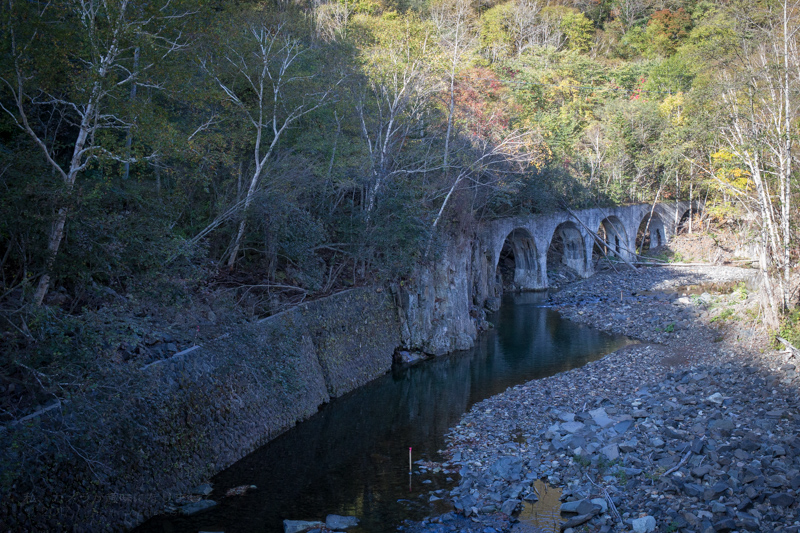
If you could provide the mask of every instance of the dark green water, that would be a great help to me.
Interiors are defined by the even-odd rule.
[[[505,297],[501,310],[489,319],[498,327],[482,336],[474,349],[425,362],[412,367],[400,368],[327,405],[315,415],[213,478],[215,492],[210,496],[221,505],[192,518],[163,516],[152,519],[135,531],[146,532],[177,532],[222,531],[227,533],[282,532],[282,519],[322,519],[328,514],[355,515],[362,520],[359,532],[393,531],[404,518],[418,519],[447,509],[428,502],[428,491],[452,486],[444,474],[434,476],[408,475],[408,448],[413,447],[414,460],[441,460],[438,450],[445,447],[444,435],[474,403],[524,382],[572,369],[620,348],[629,342],[626,338],[611,335],[565,320],[543,305],[547,296],[538,292]],[[227,488],[255,484],[258,489],[243,496],[223,498]]]

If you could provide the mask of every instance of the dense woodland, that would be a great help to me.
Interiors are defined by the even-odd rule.
[[[791,288],[796,216],[791,206],[796,184],[798,107],[800,100],[800,7],[785,0],[507,0],[321,0],[263,2],[84,0],[26,1],[4,0],[0,9],[0,299],[4,352],[38,345],[39,358],[28,361],[43,368],[53,360],[53,346],[79,345],[103,352],[117,348],[88,332],[114,322],[104,310],[115,306],[134,313],[144,301],[193,302],[214,290],[255,315],[273,314],[289,303],[366,282],[410,279],[415,264],[434,261],[446,236],[467,232],[476,221],[554,209],[674,199],[703,201],[716,227],[748,232],[761,249],[760,268],[771,275],[765,288],[773,304],[764,317],[771,325],[797,298]]]

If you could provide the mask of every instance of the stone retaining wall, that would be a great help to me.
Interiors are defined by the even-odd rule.
[[[398,319],[390,294],[380,288],[355,289],[309,303],[233,332],[227,337],[144,368],[110,367],[94,386],[40,416],[0,430],[0,531],[117,531],[128,528],[159,512],[166,502],[228,466],[287,429],[316,412],[320,404],[345,393],[386,372],[391,366],[393,349],[400,343]]]

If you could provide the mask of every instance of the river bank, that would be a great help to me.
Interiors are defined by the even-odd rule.
[[[552,297],[552,303],[565,317],[642,340],[581,368],[518,386],[475,405],[449,433],[445,467],[460,469],[461,481],[449,495],[459,513],[432,519],[427,523],[404,524],[405,531],[493,530],[498,531],[709,531],[798,531],[797,491],[800,487],[800,417],[797,410],[798,374],[786,354],[770,350],[763,332],[753,325],[759,305],[745,283],[754,271],[710,266],[688,268],[677,266],[602,273],[570,285]],[[540,479],[559,490],[563,514],[558,518],[558,501],[550,523],[546,520],[499,523],[496,518],[530,510],[542,495]]]

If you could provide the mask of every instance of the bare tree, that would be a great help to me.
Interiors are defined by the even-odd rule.
[[[368,155],[370,180],[366,188],[364,205],[367,221],[371,217],[380,193],[386,182],[395,176],[430,170],[427,158],[399,164],[400,156],[412,132],[421,128],[424,136],[423,118],[429,107],[437,85],[432,73],[433,69],[428,52],[429,48],[427,31],[417,24],[410,22],[396,24],[392,20],[381,33],[379,43],[367,51],[364,57],[368,79],[359,97],[356,109]]]
[[[296,64],[304,50],[300,41],[286,34],[281,26],[273,26],[264,21],[246,23],[226,41],[220,54],[201,59],[201,66],[212,78],[222,92],[222,96],[241,113],[250,132],[253,161],[252,171],[246,191],[233,208],[219,217],[208,227],[215,227],[235,213],[241,214],[238,229],[230,247],[227,264],[230,269],[235,265],[247,225],[246,215],[262,184],[262,180],[281,138],[291,125],[323,105],[331,98],[334,86],[313,92],[304,91],[313,76],[299,72]]]
[[[798,92],[800,88],[800,54],[798,50],[797,34],[800,29],[800,15],[797,1],[778,0],[763,4],[756,12],[747,6],[736,12],[739,21],[750,30],[747,34],[753,37],[741,40],[742,49],[736,56],[739,61],[735,68],[722,70],[722,80],[726,87],[722,94],[726,106],[727,120],[721,132],[729,148],[747,168],[755,186],[762,237],[759,262],[764,273],[771,310],[768,318],[773,326],[777,325],[778,313],[789,305],[788,299],[791,268],[791,218],[792,176],[795,160],[795,137],[792,132],[792,126],[798,118]],[[773,269],[779,270],[778,287],[773,291],[769,277]]]
[[[615,0],[613,12],[622,21],[625,32],[629,29],[646,18],[652,6],[652,0]]]
[[[603,125],[599,122],[594,122],[587,127],[584,132],[584,136],[581,145],[586,156],[590,167],[590,176],[589,185],[592,186],[597,178],[599,170],[605,160],[608,147],[604,136]]]
[[[542,4],[539,0],[518,0],[513,4],[510,14],[509,27],[514,43],[514,47],[518,57],[531,48],[538,46],[551,46],[557,49],[564,45],[564,38],[558,24],[553,21],[544,20],[541,16]]]
[[[453,195],[465,182],[475,187],[493,188],[497,182],[511,174],[523,175],[531,166],[539,163],[542,155],[540,148],[536,146],[541,140],[535,132],[524,130],[512,130],[495,142],[491,139],[472,137],[470,150],[464,150],[461,164],[455,169],[454,176],[437,195],[442,201],[432,224],[432,230],[436,230]],[[431,201],[437,201],[435,196]]]
[[[448,86],[447,99],[447,124],[444,141],[443,166],[445,178],[448,179],[450,160],[450,146],[455,115],[456,79],[460,68],[464,67],[466,57],[473,52],[477,41],[477,36],[474,26],[474,14],[469,0],[447,0],[439,3],[433,11],[432,15],[447,61],[446,81]]]
[[[333,41],[338,38],[346,35],[347,24],[353,10],[353,6],[348,2],[329,1],[331,2],[320,2],[314,9],[314,21],[317,34],[320,38],[328,42]]]
[[[2,24],[8,68],[0,72],[0,83],[10,104],[0,103],[0,107],[35,144],[63,184],[64,194],[50,227],[47,242],[47,261],[34,295],[34,303],[41,304],[50,287],[52,271],[64,236],[65,226],[74,201],[70,195],[83,171],[97,158],[106,158],[124,163],[137,161],[126,152],[116,153],[101,132],[110,131],[125,135],[134,125],[133,116],[115,109],[116,102],[130,97],[133,87],[160,89],[162,84],[147,77],[161,60],[186,46],[179,23],[190,15],[165,0],[145,6],[136,6],[128,0],[70,0],[59,4],[19,2],[8,0]],[[47,78],[48,69],[38,69],[53,51],[41,50],[54,35],[78,37],[67,52],[73,86],[68,89],[53,86]],[[38,129],[34,118],[42,113],[59,114],[70,127],[56,143],[48,142],[45,134]],[[138,44],[145,41],[158,53],[140,59]],[[64,158],[64,147],[71,154]]]

